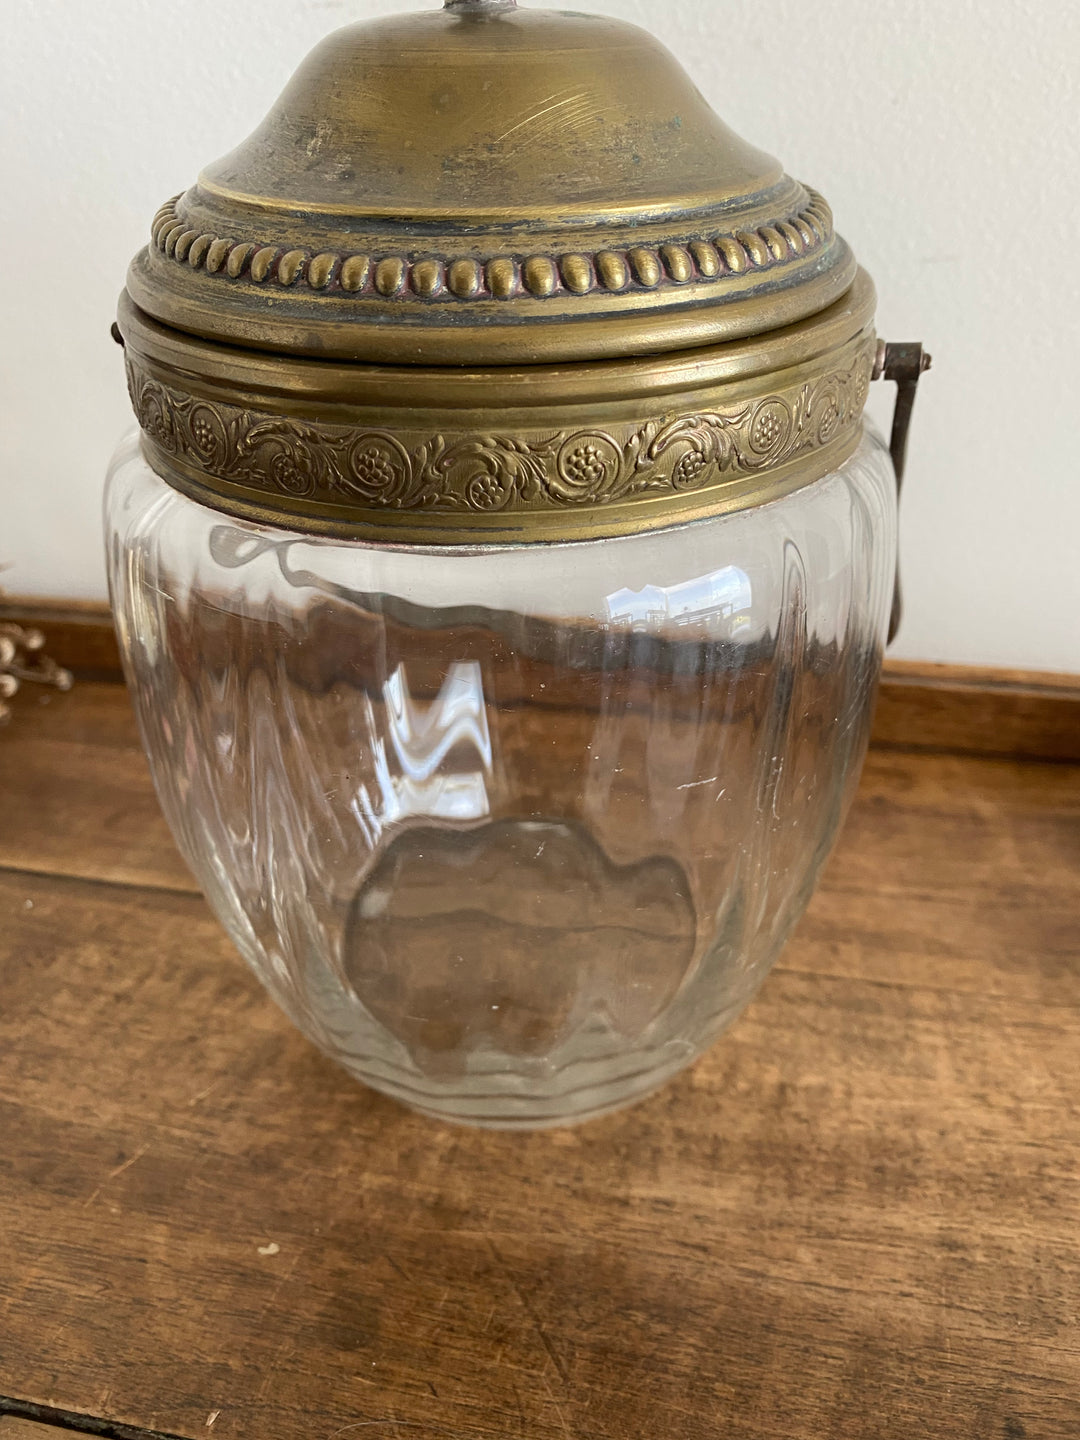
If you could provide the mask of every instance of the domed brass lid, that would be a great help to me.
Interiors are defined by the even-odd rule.
[[[824,473],[853,449],[873,359],[873,288],[834,229],[828,205],[719,120],[668,51],[643,30],[609,18],[517,7],[513,0],[446,0],[445,9],[345,27],[315,48],[257,131],[157,213],[150,245],[133,260],[120,313],[132,395],[150,463],[176,487],[229,512],[325,533],[439,543],[539,540],[622,533],[764,500]]]
[[[345,27],[315,48],[257,131],[157,213],[151,246],[135,260],[127,285],[133,300],[153,318],[204,337],[294,354],[395,363],[457,364],[524,363],[659,352],[772,330],[820,311],[850,288],[856,267],[822,197],[785,175],[776,161],[742,141],[717,117],[668,51],[648,33],[619,20],[476,1]]]

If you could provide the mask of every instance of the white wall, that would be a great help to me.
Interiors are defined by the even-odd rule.
[[[916,411],[903,520],[907,618],[894,654],[924,659],[1080,671],[1080,411],[1071,364],[1080,335],[1080,5],[1074,0],[777,0],[764,7],[730,0],[581,0],[581,7],[627,18],[660,32],[728,122],[827,195],[843,232],[879,284],[881,333],[887,338],[924,340],[936,358]],[[0,560],[9,592],[86,597],[105,595],[98,535],[98,496],[106,457],[129,418],[119,353],[107,334],[129,257],[143,242],[155,208],[254,127],[305,51],[326,31],[366,15],[428,6],[420,0],[0,0]],[[883,394],[872,402],[883,418],[889,409]]]

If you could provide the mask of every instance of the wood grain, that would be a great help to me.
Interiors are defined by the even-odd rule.
[[[847,829],[803,924],[751,1009],[704,1060],[645,1104],[574,1131],[502,1136],[432,1125],[355,1084],[295,1034],[243,968],[170,851],[121,689],[86,685],[18,716],[0,739],[0,866],[0,1393],[71,1412],[202,1440],[327,1440],[345,1434],[502,1440],[1062,1440],[1080,1434],[1080,905],[1080,766],[885,750],[872,753]]]
[[[0,1440],[62,1440],[64,1432],[55,1426],[42,1424],[19,1417],[0,1415]]]
[[[27,1421],[20,1418],[0,1415],[0,1440],[56,1440],[56,1433],[54,1428]]]
[[[116,684],[80,682],[72,693],[27,690],[17,695],[10,721],[0,736],[0,790],[4,817],[0,827],[0,864],[48,874],[83,875],[93,879],[196,891],[195,884],[177,852],[159,810],[125,690]]]
[[[873,744],[884,746],[1080,762],[1080,676],[1073,675],[886,660],[873,729]]]

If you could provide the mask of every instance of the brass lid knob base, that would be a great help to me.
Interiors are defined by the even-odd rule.
[[[444,9],[449,11],[464,12],[483,12],[516,9],[518,0],[444,0]]]

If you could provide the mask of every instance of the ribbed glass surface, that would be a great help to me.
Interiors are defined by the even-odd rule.
[[[530,1126],[584,1117],[642,1094],[695,1058],[749,1000],[802,911],[837,832],[864,753],[892,582],[895,512],[891,467],[880,441],[867,435],[849,463],[817,483],[769,506],[647,535],[557,546],[426,550],[318,540],[228,519],[173,492],[145,464],[134,436],[122,445],[111,470],[106,507],[111,583],[121,645],[158,794],[183,853],[237,947],[297,1026],[362,1080],[425,1111],[477,1123]]]

